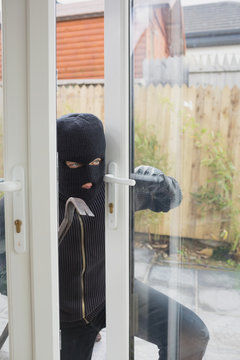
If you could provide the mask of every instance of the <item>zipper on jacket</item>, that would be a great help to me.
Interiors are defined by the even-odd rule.
[[[79,218],[81,229],[81,242],[82,258],[83,266],[82,264],[81,281],[82,300],[82,315],[83,319],[87,324],[89,323],[87,319],[86,320],[85,309],[84,284],[84,276],[86,268],[86,261],[85,248],[84,229],[83,222],[80,215],[79,214]]]

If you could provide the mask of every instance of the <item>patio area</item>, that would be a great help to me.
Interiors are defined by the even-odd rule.
[[[174,266],[159,265],[152,262],[155,252],[148,249],[141,248],[135,250],[135,273],[137,278],[143,280],[156,289],[174,298],[198,314],[206,324],[209,330],[210,338],[204,360],[239,360],[240,316],[240,278],[238,272],[226,270],[191,269],[177,268]],[[156,346],[136,338],[135,341],[135,360],[158,360],[158,352]],[[101,332],[102,336],[101,342],[95,344],[92,360],[106,360],[106,328]],[[2,331],[7,321],[7,297],[0,294],[0,331]],[[0,353],[0,359],[3,360],[9,359],[8,352],[8,339]]]

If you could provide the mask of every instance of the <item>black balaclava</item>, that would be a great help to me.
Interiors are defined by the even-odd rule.
[[[66,200],[70,197],[76,197],[81,198],[87,202],[91,202],[97,194],[103,179],[105,168],[105,137],[102,122],[95,116],[91,114],[82,114],[77,113],[73,114],[69,114],[57,119],[57,144],[59,171],[59,192]],[[66,161],[71,161],[84,164],[84,166],[79,168],[70,168],[66,165]],[[85,189],[81,188],[82,185],[89,182],[93,183],[92,189]],[[97,158],[103,159],[99,165],[88,165]]]

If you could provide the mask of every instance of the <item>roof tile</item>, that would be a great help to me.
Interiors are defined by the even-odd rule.
[[[214,31],[235,30],[240,29],[240,2],[228,1],[230,2],[224,2],[205,4],[198,5],[188,6],[183,7],[184,13],[184,25],[186,34],[202,32],[206,32],[206,33]]]

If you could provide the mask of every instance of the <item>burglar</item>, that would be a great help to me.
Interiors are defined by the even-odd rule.
[[[95,217],[74,215],[72,224],[59,248],[60,313],[61,335],[61,360],[90,360],[96,337],[100,330],[105,327],[105,199],[103,178],[105,169],[105,138],[102,123],[98,118],[91,114],[69,114],[57,119],[57,143],[59,170],[59,218],[60,224],[64,216],[65,204],[69,197],[83,198]],[[168,360],[168,311],[170,307],[175,309],[178,316],[178,325],[177,336],[179,345],[178,356],[172,360],[200,360],[203,356],[209,339],[207,327],[198,316],[184,306],[135,279],[134,289],[138,307],[136,312],[138,327],[135,335],[157,345],[159,349],[159,360]],[[148,209],[159,212],[166,212],[180,204],[181,200],[181,191],[176,180],[163,174],[160,170],[146,166],[139,166],[135,171],[136,184],[135,189],[135,210]]]

